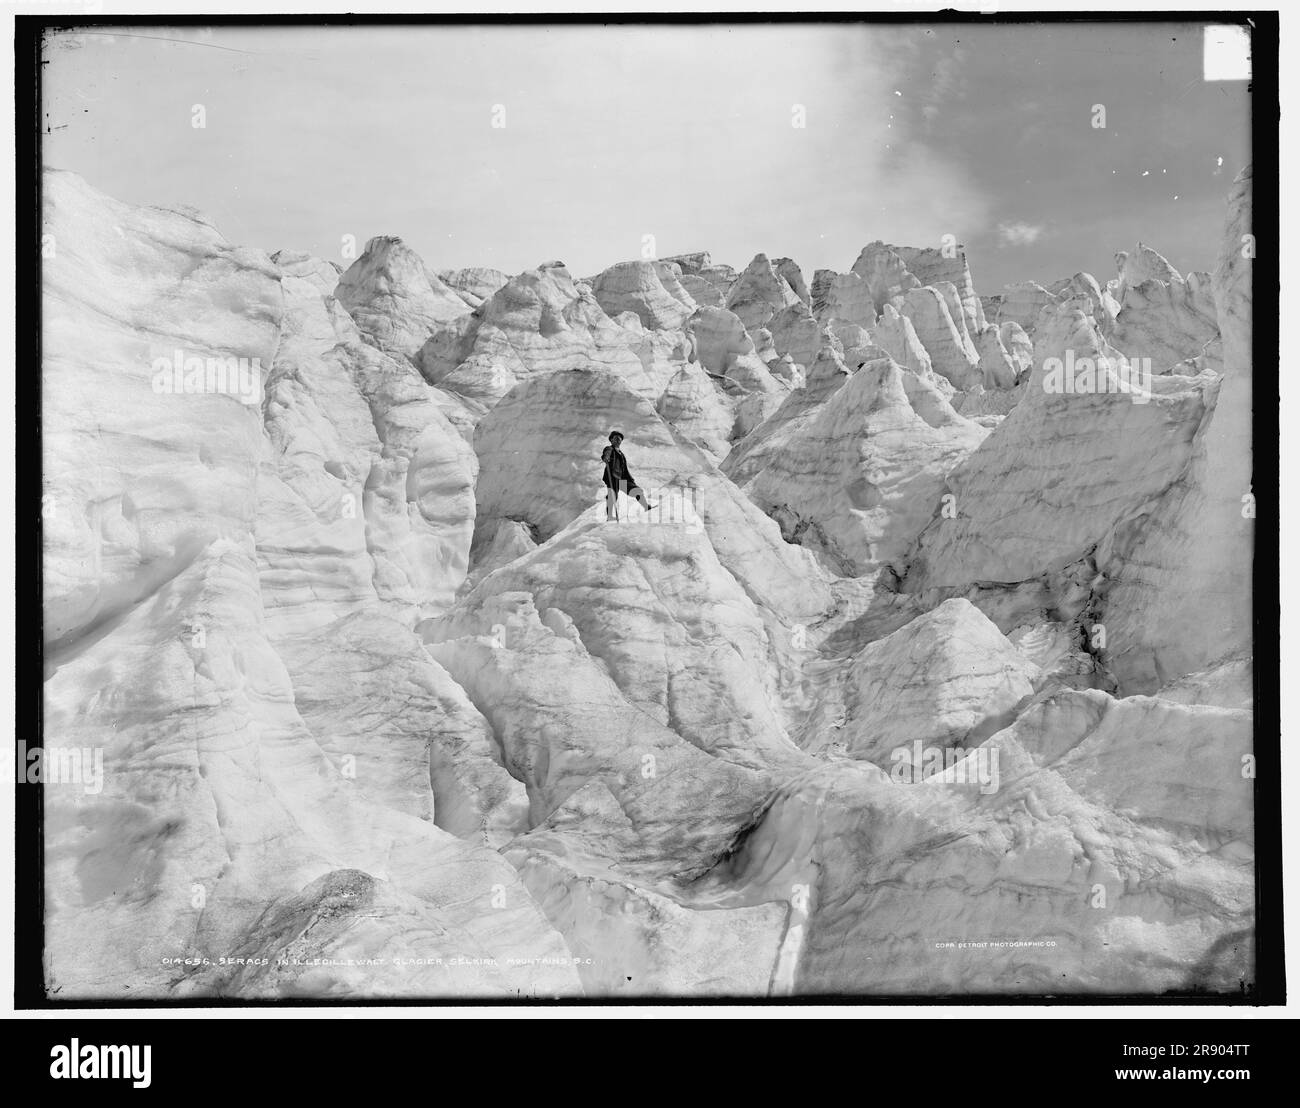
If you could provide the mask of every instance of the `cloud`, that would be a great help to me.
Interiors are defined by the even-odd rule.
[[[795,258],[810,276],[819,268],[847,269],[868,241],[939,245],[947,234],[962,242],[997,224],[995,201],[970,165],[947,112],[960,105],[963,71],[978,58],[943,47],[921,28],[895,27],[719,26],[497,28],[375,28],[356,33],[339,28],[217,28],[214,45],[268,52],[267,61],[233,77],[229,53],[186,45],[187,68],[161,65],[162,42],[112,38],[127,55],[94,71],[109,96],[93,125],[50,135],[49,161],[75,168],[112,195],[155,202],[187,202],[211,213],[239,241],[296,247],[334,257],[342,234],[400,234],[434,269],[484,264],[513,273],[558,253],[580,274],[637,256],[648,233],[662,254],[704,249],[740,267],[758,251]],[[190,103],[194,84],[221,90],[220,113],[226,122],[183,159],[157,159],[175,125],[166,103]],[[80,119],[87,61],[71,53],[48,80],[58,107]],[[296,150],[292,166],[268,155],[259,190],[233,189],[233,167],[290,145]],[[378,195],[364,173],[396,145],[409,152],[403,173]],[[137,60],[161,75],[148,87],[106,78]],[[379,70],[348,68],[361,43],[385,59]],[[531,214],[503,235],[498,212],[525,209]],[[508,128],[491,128],[491,107],[508,107]],[[437,120],[438,144],[408,142],[429,128]],[[304,200],[294,183],[299,176],[321,182]],[[739,172],[759,150],[763,172]],[[794,106],[806,107],[806,126],[794,126]],[[469,170],[446,173],[447,158]]]
[[[962,71],[967,58],[967,52],[958,44],[951,53],[941,57],[934,63],[927,77],[918,82],[921,87],[919,92],[920,110],[927,131],[932,129],[952,100],[966,93],[967,83]]]
[[[1000,246],[1023,246],[1032,244],[1042,237],[1046,230],[1045,225],[1036,225],[1019,221],[1008,223],[1000,223],[997,228]]]

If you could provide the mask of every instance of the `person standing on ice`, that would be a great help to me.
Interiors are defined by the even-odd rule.
[[[617,496],[620,491],[635,499],[647,512],[656,506],[648,501],[643,491],[631,476],[626,459],[620,448],[624,437],[620,431],[610,431],[609,438],[610,445],[603,449],[601,457],[604,467],[602,480],[607,489],[607,520],[617,520]]]

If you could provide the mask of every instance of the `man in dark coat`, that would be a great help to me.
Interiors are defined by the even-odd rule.
[[[629,470],[626,459],[620,448],[624,437],[620,431],[612,431],[609,435],[610,445],[603,449],[601,457],[604,467],[602,480],[607,489],[607,520],[617,520],[617,494],[623,492],[635,499],[647,512],[655,507],[647,499],[642,489],[638,487]]]

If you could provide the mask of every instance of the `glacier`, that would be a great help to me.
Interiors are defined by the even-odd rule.
[[[583,279],[555,260],[514,276],[488,269],[435,270],[396,236],[375,237],[349,268],[299,252],[233,244],[198,212],[118,203],[71,172],[44,172],[42,391],[45,747],[98,752],[100,788],[62,779],[45,784],[45,981],[61,999],[929,996],[1238,993],[1254,976],[1250,259],[1239,246],[1250,225],[1250,170],[1232,184],[1215,272],[1182,274],[1148,245],[1118,256],[1114,278],[1080,274],[978,296],[964,248],[867,244],[843,274],[761,254],[739,269],[700,253],[619,263]],[[599,452],[613,427],[658,510],[606,522]],[[1119,386],[1144,363],[1143,397]]]

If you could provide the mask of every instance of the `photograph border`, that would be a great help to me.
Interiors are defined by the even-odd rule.
[[[827,12],[537,14],[197,15],[15,15],[15,80],[15,447],[16,541],[15,610],[27,616],[26,602],[35,603],[34,642],[21,638],[28,619],[15,618],[15,742],[44,733],[42,618],[41,215],[41,48],[47,32],[106,27],[292,27],[664,25],[738,24],[971,25],[1012,28],[1026,24],[1222,23],[1248,25],[1252,34],[1251,131],[1254,173],[1252,231],[1260,246],[1253,263],[1253,491],[1256,503],[1253,573],[1254,809],[1256,863],[1255,984],[1238,995],[1190,992],[1115,994],[797,994],[790,996],[513,997],[331,998],[66,998],[47,995],[44,968],[44,893],[43,786],[27,787],[15,774],[14,1005],[18,1010],[221,1008],[451,1007],[715,1005],[799,1006],[821,1005],[950,1007],[1052,1005],[1249,1006],[1284,1004],[1281,766],[1279,655],[1279,311],[1279,178],[1278,11],[1007,12],[990,14],[910,11],[851,14]],[[34,524],[35,541],[24,535],[23,519]]]

